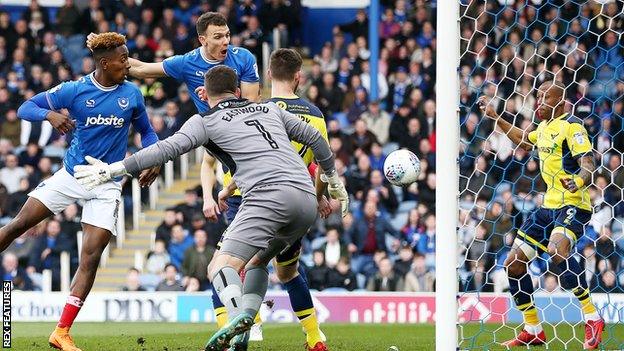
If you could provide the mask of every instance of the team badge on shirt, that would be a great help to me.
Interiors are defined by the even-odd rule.
[[[118,104],[122,109],[126,109],[129,105],[129,99],[124,97],[120,98],[118,98]]]

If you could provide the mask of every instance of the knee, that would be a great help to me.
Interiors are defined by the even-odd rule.
[[[507,272],[508,276],[514,278],[519,278],[523,276],[523,275],[527,273],[527,267],[526,263],[516,259],[512,257],[508,257],[506,261],[505,260],[505,265]]]
[[[289,282],[290,281],[296,277],[298,273],[297,267],[296,265],[293,265],[289,266],[280,266],[276,269],[276,273],[279,280],[283,283]]]
[[[548,252],[550,256],[553,263],[558,264],[564,261],[568,257],[569,253],[569,249],[563,245],[559,245],[549,244],[548,248]]]

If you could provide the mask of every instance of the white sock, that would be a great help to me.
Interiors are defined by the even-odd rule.
[[[536,335],[542,332],[543,330],[541,326],[541,324],[533,325],[525,324],[523,329],[530,333],[528,334]]]
[[[585,321],[597,321],[601,319],[600,315],[596,312],[591,313],[587,314],[584,315]]]

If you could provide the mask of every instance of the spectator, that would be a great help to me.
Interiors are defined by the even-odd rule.
[[[171,232],[171,240],[169,244],[168,250],[171,258],[171,263],[177,267],[181,267],[184,256],[185,251],[193,245],[193,239],[181,225],[177,224],[172,227]]]
[[[155,290],[158,291],[184,291],[184,287],[183,287],[181,282],[177,278],[178,270],[175,265],[170,263],[165,266],[164,273],[164,278],[157,286]]]
[[[343,288],[349,291],[352,291],[358,288],[357,283],[357,278],[355,274],[351,269],[348,257],[341,257],[338,262],[335,268],[330,270],[327,277],[327,287]]]
[[[200,291],[201,286],[199,281],[197,278],[191,277],[187,280],[187,283],[184,291],[188,293],[189,292],[196,292]]]
[[[16,155],[11,154],[6,156],[5,163],[5,167],[0,170],[0,181],[7,189],[8,193],[14,193],[20,189],[20,183],[21,179],[27,177],[28,175],[26,171],[23,167],[18,166],[18,159]]]
[[[355,129],[353,133],[350,138],[350,142],[354,149],[359,149],[368,155],[371,151],[372,144],[378,141],[374,133],[371,132],[368,128],[367,121],[360,119],[355,122]]]
[[[368,91],[370,91],[371,87],[370,67],[368,61],[363,61],[361,65],[362,69],[360,76],[362,82],[362,86]],[[380,100],[385,99],[388,93],[389,89],[387,81],[385,76],[380,72],[378,74],[378,96]]]
[[[26,291],[33,290],[33,285],[32,281],[28,275],[25,270],[18,265],[18,259],[16,255],[10,252],[5,252],[2,257],[2,273],[3,281],[12,281],[14,289],[19,290]]]
[[[356,17],[354,21],[346,24],[340,25],[334,28],[334,33],[341,31],[346,33],[351,34],[354,40],[359,37],[368,37],[368,28],[369,30],[368,18],[365,9],[361,9],[357,11]]]
[[[327,230],[326,234],[327,242],[320,248],[324,253],[325,261],[328,268],[334,268],[338,262],[342,257],[348,257],[348,253],[346,245],[340,241],[339,236],[339,231],[335,228],[331,228]]]
[[[413,249],[407,245],[403,245],[399,250],[399,255],[398,259],[394,263],[394,271],[399,277],[404,278],[411,268],[414,255]]]
[[[215,252],[215,248],[207,245],[208,234],[203,229],[199,229],[194,232],[194,245],[185,251],[181,271],[185,279],[189,277],[196,278],[199,280],[201,289],[204,290],[208,288],[209,283],[207,275],[208,270],[208,266]]]
[[[384,144],[388,141],[389,135],[389,128],[391,123],[391,119],[389,114],[385,111],[380,108],[380,105],[378,100],[370,102],[368,109],[368,111],[363,113],[360,118],[365,121],[368,129],[370,131],[374,134],[377,140],[380,144]]]
[[[52,273],[52,288],[55,292],[60,290],[60,285],[61,253],[64,251],[69,252],[71,243],[67,241],[64,235],[61,235],[61,227],[59,222],[55,220],[51,220],[47,223],[45,236],[41,236],[37,241],[35,246],[31,252],[27,270],[31,274],[35,272],[41,273],[44,270],[49,269]]]
[[[429,292],[434,291],[435,276],[433,272],[427,270],[425,256],[421,254],[414,254],[413,263],[410,270],[405,277],[405,292]]]
[[[21,126],[21,122],[17,116],[16,110],[12,109],[6,112],[6,114],[2,114],[0,111],[0,115],[5,115],[6,120],[2,123],[2,127],[0,131],[0,138],[9,140],[13,146],[18,146],[20,143]]]
[[[315,250],[313,253],[313,266],[307,269],[307,278],[309,289],[322,290],[327,287],[327,276],[329,272],[329,268],[326,266],[324,252],[320,250]]]
[[[154,249],[148,253],[145,268],[146,271],[151,274],[159,275],[164,272],[165,266],[170,263],[170,257],[166,249],[166,242],[160,239],[157,239],[154,244]]]
[[[364,209],[364,216],[361,220],[356,222],[350,230],[345,232],[345,241],[352,256],[352,266],[355,272],[370,275],[374,274],[375,268],[374,266],[373,255],[377,250],[381,250],[385,252],[390,252],[386,245],[386,233],[398,238],[398,234],[396,231],[386,219],[378,215],[377,205],[373,202],[365,202]]]
[[[379,269],[373,278],[369,279],[366,289],[370,291],[403,291],[404,285],[403,279],[393,272],[392,267],[392,262],[387,258],[382,258],[379,264]]]
[[[202,214],[202,205],[199,201],[197,193],[194,189],[186,189],[184,196],[184,202],[179,204],[175,207],[175,211],[182,213],[183,217],[182,223],[188,228],[191,224],[191,220],[195,214]]]
[[[162,240],[168,246],[171,239],[171,233],[174,226],[179,224],[178,217],[175,210],[171,208],[165,211],[163,222],[157,227],[156,232],[156,240]]]
[[[134,268],[130,268],[127,274],[126,279],[126,285],[122,287],[123,292],[124,291],[134,292],[141,291],[146,291],[146,290],[140,283],[140,273],[138,269]]]
[[[386,183],[384,183],[384,177],[381,171],[377,170],[373,170],[370,175],[370,184],[368,188],[364,192],[368,194],[369,191],[373,191],[376,193],[379,200],[378,207],[383,207],[384,210],[389,213],[395,213],[398,207],[398,201],[393,189]]]

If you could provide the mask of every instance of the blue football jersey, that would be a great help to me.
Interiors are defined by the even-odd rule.
[[[193,50],[183,55],[178,55],[167,58],[163,62],[163,69],[167,75],[181,81],[185,82],[191,94],[191,96],[199,112],[205,112],[210,109],[207,102],[201,100],[195,91],[199,87],[204,87],[204,76],[207,71],[215,66],[223,64],[235,70],[241,82],[255,83],[259,81],[259,77],[257,64],[255,56],[248,50],[244,48],[229,45],[225,60],[223,61],[213,61],[204,56],[201,47]]]
[[[73,175],[73,169],[75,165],[87,164],[84,157],[88,155],[107,163],[111,163],[123,160],[126,154],[130,124],[140,119],[147,119],[143,97],[138,87],[134,84],[126,81],[122,84],[109,87],[104,87],[95,80],[92,73],[75,81],[62,83],[47,91],[45,95],[51,110],[67,109],[71,118],[75,120],[76,125],[73,134],[73,138],[64,159],[64,165],[67,171]]]

